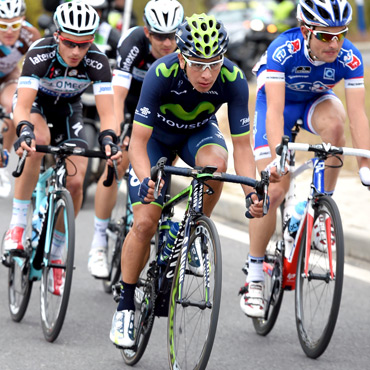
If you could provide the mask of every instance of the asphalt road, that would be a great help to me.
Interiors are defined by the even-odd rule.
[[[236,294],[245,281],[241,270],[248,248],[248,234],[221,223],[217,223],[221,238],[223,253],[223,282],[221,311],[214,345],[208,369],[281,369],[296,368],[322,370],[361,370],[368,367],[370,360],[370,266],[354,261],[347,261],[346,271],[352,275],[346,275],[340,314],[332,340],[327,350],[319,360],[308,359],[301,349],[296,332],[294,314],[294,293],[289,292],[285,294],[281,312],[275,327],[267,337],[261,337],[255,334],[251,320],[245,317],[239,309],[239,298]],[[111,297],[103,291],[101,283],[90,276],[87,269],[87,257],[93,229],[93,188],[90,188],[87,201],[77,220],[76,258],[71,297],[65,322],[59,338],[53,343],[46,342],[43,336],[40,322],[39,299],[39,282],[35,283],[27,313],[21,323],[12,322],[9,315],[7,303],[7,269],[0,265],[0,370],[34,369],[93,370],[126,368],[118,350],[112,345],[108,337],[113,313],[116,306]],[[147,350],[142,359],[134,368],[156,370],[167,369],[166,318],[155,319],[153,331]],[[0,199],[0,234],[4,233],[10,219],[11,201]]]

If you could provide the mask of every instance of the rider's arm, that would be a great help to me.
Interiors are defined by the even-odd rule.
[[[32,105],[36,97],[37,90],[30,88],[19,88],[18,90],[17,99],[13,114],[13,118],[16,125],[21,121],[31,121],[31,111]]]
[[[147,150],[147,144],[151,135],[153,130],[149,127],[138,123],[134,121],[132,134],[131,137],[129,149],[129,159],[134,171],[140,182],[142,182],[144,178],[150,176],[150,162]]]
[[[279,144],[284,133],[284,116],[283,116],[285,104],[285,82],[280,81],[278,82],[271,82],[267,81],[265,87],[267,101],[266,122],[266,131],[267,137],[271,152],[272,159],[274,159],[276,155],[275,148]]]
[[[353,145],[356,148],[365,149],[370,150],[370,133],[369,122],[366,115],[365,108],[365,88],[346,88],[346,99],[348,116],[349,116],[350,127]],[[366,158],[357,157],[359,168],[364,167],[370,167],[370,160]]]
[[[114,94],[114,112],[118,123],[122,122],[124,119],[124,106],[129,90],[128,88],[116,85],[113,86]]]

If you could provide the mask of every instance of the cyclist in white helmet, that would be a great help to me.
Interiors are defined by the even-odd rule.
[[[25,12],[26,8],[23,0],[4,0],[0,2],[0,47],[1,51],[0,56],[0,105],[5,113],[11,113],[12,101],[16,88],[20,71],[18,63],[23,57],[32,43],[40,37],[38,30],[29,23],[25,21]],[[6,119],[2,127],[3,144],[0,148],[0,197],[6,197],[10,194],[11,186],[9,176],[5,168],[7,165],[10,151],[13,143],[16,137],[15,128],[12,120]]]
[[[258,91],[256,102],[256,112],[254,126],[254,152],[258,170],[264,169],[276,156],[275,149],[284,134],[291,136],[291,131],[297,119],[302,119],[304,129],[321,137],[322,141],[339,147],[345,144],[344,130],[346,117],[346,112],[343,104],[331,89],[340,81],[344,80],[346,103],[353,145],[357,148],[370,150],[370,136],[369,123],[365,110],[364,68],[360,52],[346,37],[348,26],[352,18],[352,9],[348,0],[300,0],[297,9],[297,16],[300,26],[284,32],[272,42],[256,67]],[[250,221],[250,243],[249,270],[245,286],[239,291],[242,295],[240,303],[242,311],[247,315],[253,317],[264,317],[264,276],[262,265],[267,244],[275,228],[277,207],[281,204],[289,187],[289,175],[280,177],[273,169],[269,189],[271,205],[268,215],[262,219],[255,219]],[[338,159],[333,157],[326,161],[325,178],[326,192],[331,195],[334,191],[339,172]],[[370,186],[370,164],[368,158],[359,158],[360,177],[364,185]],[[319,232],[314,243],[319,246],[327,242],[319,238],[327,233]],[[325,225],[319,225],[320,217],[314,227],[325,231]]]
[[[19,137],[14,146],[17,154],[21,156],[25,149],[29,154],[22,175],[15,180],[15,187],[12,216],[9,229],[5,235],[4,250],[24,249],[24,232],[28,208],[33,190],[37,182],[42,155],[35,151],[35,144],[44,144],[60,145],[64,143],[73,143],[80,147],[87,147],[87,142],[85,137],[80,96],[89,85],[93,84],[96,104],[101,123],[101,131],[99,141],[102,149],[109,157],[116,144],[116,124],[113,108],[113,91],[111,85],[111,72],[107,56],[93,44],[95,32],[99,24],[99,16],[92,7],[79,1],[75,1],[59,5],[54,14],[54,20],[57,30],[53,37],[44,38],[33,44],[26,56],[14,101],[14,121],[17,125],[16,131]],[[88,158],[71,156],[67,164],[67,171],[74,176],[67,176],[67,186],[73,199],[75,214],[79,211],[82,201],[82,188]],[[59,234],[59,245],[53,245],[51,252],[53,260],[58,263],[58,254],[64,244],[63,234]],[[53,276],[54,292],[60,291],[62,281],[61,276]],[[120,161],[121,151],[111,158]],[[32,140],[30,146],[25,142],[28,137]],[[57,273],[61,274],[63,270],[57,269]],[[54,124],[49,129],[48,123]]]
[[[117,65],[113,73],[113,81],[115,113],[118,122],[124,122],[124,113],[129,113],[133,119],[145,75],[151,65],[158,59],[176,50],[175,31],[183,20],[184,14],[182,5],[176,0],[150,0],[145,7],[143,18],[146,26],[131,28],[121,39],[118,46]],[[106,278],[109,274],[106,254],[107,248],[106,231],[113,207],[116,201],[117,185],[113,184],[109,189],[102,185],[106,175],[103,174],[98,184],[95,199],[95,216],[94,221],[95,229],[89,257],[88,266],[90,273],[96,278]],[[128,166],[127,148],[129,140],[129,134],[124,138],[123,147],[127,149],[123,151],[123,160],[120,167],[120,173],[122,177]]]

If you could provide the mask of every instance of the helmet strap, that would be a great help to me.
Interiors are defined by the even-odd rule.
[[[312,33],[308,31],[307,38],[305,41],[305,45],[307,49],[308,53],[313,60],[315,61],[319,60],[317,56],[313,54],[312,49],[310,47],[310,43],[312,35]],[[314,30],[314,27],[312,27],[312,30]]]

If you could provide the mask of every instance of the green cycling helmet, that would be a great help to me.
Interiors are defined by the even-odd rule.
[[[186,17],[185,21],[179,26],[176,32],[176,43],[182,54],[189,57],[194,57],[204,59],[210,59],[224,54],[227,50],[229,39],[227,32],[222,22],[216,20],[215,16],[211,16],[204,14],[195,14],[190,17]]]

